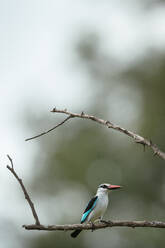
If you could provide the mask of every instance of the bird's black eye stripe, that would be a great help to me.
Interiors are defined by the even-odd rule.
[[[100,186],[103,188],[107,188],[107,186],[105,185]]]

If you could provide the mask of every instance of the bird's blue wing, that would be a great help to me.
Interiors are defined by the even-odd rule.
[[[87,218],[90,213],[94,208],[96,205],[96,201],[97,203],[98,196],[96,196],[92,198],[89,202],[83,214],[81,219],[81,223],[83,223]]]

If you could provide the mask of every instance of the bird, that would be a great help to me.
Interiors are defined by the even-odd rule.
[[[109,199],[108,200],[108,195],[109,191],[121,188],[123,186],[109,184],[107,183],[102,183],[104,184],[100,184],[97,190],[97,192],[95,196],[90,200],[82,215],[81,221],[81,225],[83,223],[87,223],[91,222],[93,226],[94,221],[101,220],[99,221],[104,221],[102,220],[108,205]],[[76,238],[82,230],[78,229],[77,229],[71,233],[71,237]]]

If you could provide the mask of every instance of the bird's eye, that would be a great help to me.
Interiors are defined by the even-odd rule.
[[[103,188],[107,188],[107,186],[105,185],[100,186]]]

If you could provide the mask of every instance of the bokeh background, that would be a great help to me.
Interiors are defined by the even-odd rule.
[[[35,205],[42,224],[54,224],[79,223],[82,211],[100,183],[107,182],[124,186],[123,190],[113,192],[110,196],[110,205],[104,219],[119,220],[158,220],[165,221],[165,162],[158,157],[154,157],[152,152],[148,149],[144,152],[142,146],[134,143],[129,137],[89,121],[74,119],[48,135],[25,143],[25,139],[50,128],[62,120],[65,116],[49,113],[53,107],[64,108],[74,112],[79,112],[83,111],[111,121],[146,137],[158,144],[160,148],[164,151],[165,129],[165,6],[164,1],[148,0],[104,0],[100,1],[74,0],[65,1],[49,0],[31,0],[27,1],[17,0],[0,1],[0,77],[1,135],[0,144],[1,148],[0,169],[0,241],[3,248],[13,248],[78,247],[82,248],[89,247],[118,248],[135,247],[164,247],[164,229],[134,228],[116,228],[94,231],[96,232],[85,231],[75,240],[70,238],[70,232],[53,232],[25,231],[21,226],[25,224],[30,224],[34,222],[31,212],[15,179],[6,168],[7,161],[6,154],[10,154],[13,159],[16,171],[23,180]]]

